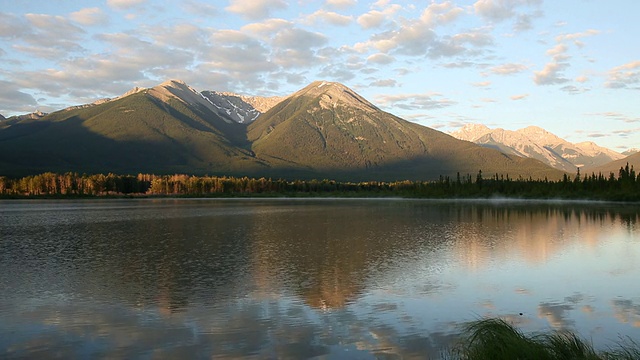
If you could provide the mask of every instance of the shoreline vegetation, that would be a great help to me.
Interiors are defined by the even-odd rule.
[[[510,360],[514,359],[549,360],[581,359],[590,360],[640,360],[640,344],[629,338],[623,338],[614,345],[603,351],[596,351],[592,344],[570,331],[556,331],[527,335],[506,321],[498,318],[488,318],[475,321],[466,325],[460,341],[451,351],[451,358],[463,360]]]
[[[19,178],[0,177],[0,198],[73,198],[96,197],[388,197],[446,199],[505,198],[530,199],[590,200],[628,202],[640,202],[640,175],[636,175],[635,170],[627,164],[618,173],[581,175],[579,170],[575,176],[566,175],[560,180],[512,178],[496,174],[487,176],[480,171],[474,176],[457,174],[454,179],[444,175],[434,181],[408,181],[382,182],[378,181],[356,182],[343,182],[332,180],[292,180],[243,177],[141,174],[135,175],[63,173],[59,174],[50,172]]]

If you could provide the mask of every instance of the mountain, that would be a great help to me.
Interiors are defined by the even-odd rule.
[[[572,173],[576,171],[577,166],[587,170],[624,157],[624,155],[598,145],[592,142],[571,143],[539,127],[531,126],[515,131],[506,130],[501,128],[491,129],[481,124],[469,124],[450,134],[456,138],[473,142],[486,147],[493,148],[505,153],[537,159],[555,168]]]
[[[630,149],[629,149],[623,152],[622,151],[622,155],[627,156],[629,156],[637,153],[640,152],[640,149],[634,148]]]
[[[7,119],[1,114],[0,115],[0,121],[3,121]]]
[[[615,161],[613,161],[603,165],[589,169],[588,173],[591,174],[592,173],[596,174],[601,173],[607,177],[612,172],[617,177],[620,169],[625,167],[628,164],[633,167],[636,173],[640,173],[640,151],[631,155]]]
[[[268,97],[245,96],[227,92],[203,91],[202,96],[231,119],[239,123],[247,124],[253,122],[256,118],[269,109],[282,99],[281,97]]]
[[[393,180],[430,180],[445,174],[455,179],[456,174],[475,176],[481,169],[487,178],[497,173],[513,177],[560,178],[563,173],[536,160],[501,153],[402,119],[381,110],[344,85],[327,82],[316,82],[274,104],[279,99],[242,97],[234,94],[209,91],[200,93],[181,81],[171,80],[149,89],[136,88],[120,97],[69,108],[36,118],[22,118],[0,124],[0,175],[22,176],[46,171],[100,173],[148,173],[167,174],[178,173],[293,178],[330,178],[346,181]]]
[[[297,176],[320,176],[324,174],[332,174],[334,178],[356,180],[382,179],[386,180],[407,179],[434,179],[441,175],[455,176],[456,172],[475,175],[480,169],[487,175],[496,173],[507,174],[513,177],[524,176],[558,178],[562,173],[551,169],[538,161],[504,154],[494,150],[480,147],[472,143],[458,140],[444,133],[407,121],[381,110],[342,84],[317,81],[284,99],[248,126],[248,139],[256,156],[271,164],[272,173],[285,173]]]
[[[0,129],[0,163],[3,175],[20,176],[44,171],[108,172],[127,173],[150,172],[167,173],[182,172],[199,174],[210,173],[240,174],[245,171],[261,167],[248,149],[245,131],[245,126],[218,115],[218,110],[197,92],[181,81],[169,81],[152,88],[134,91],[129,95],[88,107],[71,108],[52,113],[37,119],[23,119]]]

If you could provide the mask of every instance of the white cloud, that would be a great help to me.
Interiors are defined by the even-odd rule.
[[[392,63],[392,62],[396,60],[391,56],[386,54],[381,53],[376,53],[367,57],[367,62],[372,63],[378,64],[382,64],[384,65]]]
[[[0,113],[9,114],[33,111],[33,107],[37,105],[36,100],[30,95],[19,90],[19,87],[14,83],[0,80],[0,107]]]
[[[319,10],[309,15],[303,19],[303,23],[308,24],[328,23],[333,25],[340,26],[346,26],[350,24],[354,20],[352,16],[347,16],[336,13],[323,10]]]
[[[286,68],[297,67],[305,67],[311,64],[315,64],[323,62],[316,54],[314,49],[325,45],[328,41],[327,37],[323,34],[311,32],[303,29],[293,28],[282,30],[275,35],[271,44],[275,53],[275,58],[274,60],[277,64]]]
[[[122,10],[130,9],[131,8],[142,4],[146,2],[148,0],[107,0],[107,5],[112,8]]]
[[[75,12],[72,12],[69,16],[72,20],[83,25],[89,26],[96,25],[103,25],[108,22],[108,18],[104,12],[99,8],[96,7],[92,8],[85,8]]]
[[[488,70],[492,73],[498,75],[510,75],[522,72],[528,69],[527,65],[522,64],[512,63],[504,64],[492,67]]]
[[[406,110],[418,110],[435,109],[447,107],[456,103],[447,99],[435,99],[440,97],[443,95],[436,93],[427,93],[425,94],[408,94],[386,95],[379,95],[375,97],[377,103],[383,106],[391,108],[398,108]]]
[[[397,86],[397,81],[394,79],[380,79],[382,80],[377,80],[370,83],[369,86],[376,87],[393,87]]]
[[[357,23],[364,29],[375,28],[380,26],[383,22],[387,16],[383,12],[374,10],[357,17]]]
[[[568,82],[569,80],[563,77],[562,72],[564,70],[568,67],[568,64],[564,63],[551,62],[546,64],[544,68],[540,71],[534,71],[534,82],[538,85],[545,85],[560,84]]]
[[[231,0],[230,5],[225,8],[226,10],[240,15],[246,18],[255,20],[269,17],[272,10],[283,9],[287,8],[287,3],[282,0]]]
[[[575,80],[576,82],[583,83],[587,82],[590,79],[585,75],[580,75],[582,76],[578,76]]]
[[[240,31],[253,33],[267,39],[272,35],[283,29],[293,27],[293,23],[287,20],[281,19],[268,19],[263,22],[247,24],[240,29]]]
[[[510,96],[510,99],[515,101],[520,100],[522,100],[528,97],[530,95],[528,94],[520,94],[516,95]]]
[[[201,16],[215,16],[219,15],[219,11],[215,6],[205,3],[193,0],[188,0],[186,1],[182,1],[181,4],[182,8],[187,12],[194,15]]]
[[[14,40],[12,46],[15,50],[29,54],[31,56],[53,60],[66,57],[75,52],[80,52],[85,49],[81,46],[81,42],[86,33],[83,29],[73,24],[67,19],[61,16],[57,16],[42,14],[25,14],[23,18],[19,18],[12,15],[8,15],[0,13],[0,24],[6,24],[0,26],[0,36]]]
[[[486,19],[496,22],[502,21],[514,17],[518,15],[515,9],[522,6],[529,6],[541,4],[542,0],[480,0],[475,2],[473,6],[476,13]]]
[[[471,84],[472,86],[477,87],[487,87],[491,85],[491,81],[486,81],[482,82],[476,82]]]
[[[442,3],[433,3],[426,7],[422,13],[420,19],[422,21],[426,24],[432,27],[439,25],[443,25],[452,22],[458,18],[460,14],[464,13],[464,9],[456,6],[450,1],[446,1]]]
[[[378,28],[387,20],[393,20],[393,15],[402,9],[401,5],[393,4],[385,8],[382,11],[378,10],[372,10],[362,15],[357,18],[357,23],[364,29]]]
[[[556,42],[570,41],[574,41],[581,38],[592,36],[599,34],[600,30],[590,29],[583,32],[567,34],[563,34],[556,36]]]
[[[608,72],[608,77],[605,86],[609,88],[629,88],[640,89],[640,60],[637,60],[615,67]]]
[[[357,4],[357,0],[325,0],[325,5],[330,8],[339,9],[345,9],[353,6]]]

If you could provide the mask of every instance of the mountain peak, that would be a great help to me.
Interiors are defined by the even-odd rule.
[[[364,109],[368,111],[379,111],[379,109],[354,91],[341,83],[326,81],[314,81],[303,89],[291,95],[292,97],[296,96],[300,96],[316,98],[320,98],[319,104],[323,108],[328,109],[337,107],[343,105],[353,106]]]
[[[623,155],[609,149],[601,147],[592,142],[586,142],[574,144],[538,126],[529,126],[515,131],[505,130],[500,128],[492,129],[480,124],[469,124],[450,134],[456,138],[474,142],[483,146],[498,149],[504,153],[533,158],[540,160],[549,165],[562,170],[572,172],[576,167],[592,167],[621,158]]]
[[[485,135],[491,132],[491,129],[482,124],[470,123],[463,126],[463,127],[451,133],[452,136],[459,139],[473,142]]]

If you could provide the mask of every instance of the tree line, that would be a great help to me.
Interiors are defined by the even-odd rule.
[[[618,174],[611,173],[607,175],[593,173],[584,175],[578,170],[575,176],[564,175],[560,180],[512,178],[497,174],[487,176],[480,171],[475,176],[458,174],[455,178],[441,176],[437,181],[353,182],[340,182],[332,180],[292,180],[243,177],[141,174],[135,175],[59,173],[50,172],[16,179],[0,176],[0,196],[6,197],[125,196],[361,196],[391,196],[425,198],[483,198],[499,196],[529,198],[554,198],[626,201],[640,201],[640,176],[628,164],[619,170]]]

